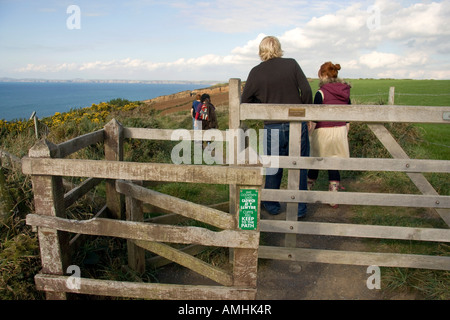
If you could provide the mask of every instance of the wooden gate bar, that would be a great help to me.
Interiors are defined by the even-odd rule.
[[[416,268],[440,270],[450,270],[450,257],[410,254],[387,253],[367,252],[362,252],[335,250],[312,249],[298,248],[292,248],[265,246],[259,246],[259,258],[264,259],[272,259],[294,261],[314,262],[336,264],[343,264],[368,266],[372,265],[389,267]]]
[[[176,249],[168,245],[152,241],[132,240],[136,245],[174,262],[217,282],[218,283],[227,286],[233,286],[233,276],[232,274],[221,269],[213,266],[189,254]]]
[[[450,173],[450,166],[447,160],[435,160],[413,159],[406,158],[400,159],[368,158],[347,158],[325,157],[302,157],[286,156],[282,157],[274,156],[260,156],[262,164],[269,163],[263,167],[270,168],[270,164],[276,163],[280,167],[289,169],[308,168],[313,168],[319,170],[348,170],[350,167],[352,171],[391,171],[412,173],[429,172]]]
[[[176,182],[199,183],[222,184],[261,185],[263,180],[262,172],[262,168],[250,167],[234,167],[218,166],[196,165],[180,165],[147,163],[118,161],[96,160],[58,159],[32,158],[26,157],[22,159],[22,169],[24,174],[39,175],[51,175],[77,177],[87,177],[111,179],[155,181]]]
[[[240,106],[240,120],[255,120],[288,121],[333,121],[356,122],[374,123],[393,122],[420,123],[450,123],[442,117],[445,112],[450,112],[450,107],[443,106],[436,107],[428,106],[376,105],[324,105],[304,104],[300,105],[290,104],[268,104],[242,103]],[[300,107],[304,110],[303,114],[294,115],[289,111],[297,109]]]
[[[302,122],[291,122],[289,130],[289,155],[296,157],[301,157],[301,146],[302,126]],[[288,169],[288,184],[287,189],[295,191],[299,190],[300,182],[300,169]],[[288,202],[286,208],[286,221],[297,221],[298,217],[298,203]],[[285,234],[285,246],[290,247],[295,247],[296,245],[297,236],[294,234]]]
[[[153,224],[141,222],[125,221],[100,218],[95,218],[87,220],[75,220],[44,216],[33,214],[28,214],[26,220],[27,225],[44,227],[74,233],[116,237],[139,240],[164,242],[194,244],[199,244],[210,246],[257,249],[259,242],[259,232],[255,231],[247,231],[225,230],[217,232],[198,227],[186,227],[166,225]]]
[[[357,192],[343,192],[335,193],[324,191],[305,191],[283,190],[275,190],[263,189],[262,194],[262,200],[267,201],[278,201],[290,203],[306,202],[311,203],[332,203],[354,205],[390,206],[407,207],[442,208],[450,208],[450,196],[406,194],[373,193]]]
[[[184,200],[148,189],[123,180],[116,180],[116,187],[119,192],[140,200],[146,203],[152,204],[158,207],[183,216],[215,226],[222,229],[234,229],[236,224],[233,216],[228,213],[222,211],[207,207]]]
[[[261,220],[260,225],[261,227],[260,232],[293,233],[302,234],[331,236],[348,237],[372,238],[391,239],[425,241],[450,242],[450,229],[426,228],[368,225],[333,223],[299,221],[291,222],[291,221]]]
[[[135,298],[140,299],[175,300],[251,300],[256,298],[256,288],[213,286],[191,285],[160,284],[156,283],[141,283],[118,281],[89,279],[85,278],[78,278],[79,282],[79,288],[69,287],[66,285],[70,277],[41,274],[37,274],[35,278],[37,289],[47,291],[51,293],[63,291],[81,294]]]

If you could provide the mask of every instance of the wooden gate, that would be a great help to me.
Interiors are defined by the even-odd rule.
[[[448,226],[450,222],[450,197],[439,195],[421,173],[426,172],[450,173],[450,160],[418,160],[409,158],[382,123],[390,122],[429,123],[449,124],[450,107],[375,105],[308,105],[240,104],[241,88],[241,79],[230,79],[230,129],[238,129],[244,120],[277,120],[290,123],[289,156],[277,157],[260,156],[261,162],[265,167],[271,167],[265,163],[277,163],[276,167],[288,169],[288,190],[262,189],[262,200],[287,202],[286,220],[261,220],[260,232],[273,232],[286,234],[284,247],[259,246],[259,258],[270,259],[370,266],[406,267],[417,268],[450,270],[450,257],[438,256],[366,252],[296,248],[296,237],[301,234],[327,236],[410,240],[444,242],[450,242],[450,229],[397,227],[297,221],[297,203],[330,203],[354,205],[412,207],[424,207],[433,208]],[[348,159],[307,157],[300,157],[301,125],[302,121],[343,121],[367,123],[376,136],[392,155],[394,159],[382,159],[352,158]],[[300,169],[368,171],[390,171],[405,172],[423,195],[403,194],[307,191],[299,191],[299,176]]]
[[[300,234],[444,242],[450,242],[450,229],[422,228],[328,223],[297,221],[297,202],[433,208],[448,225],[450,224],[450,196],[439,196],[423,176],[423,172],[450,172],[450,161],[410,159],[380,122],[448,123],[449,107],[356,105],[349,106],[240,104],[241,84],[240,79],[230,79],[229,130],[216,135],[215,140],[226,142],[231,149],[227,165],[182,165],[127,162],[123,161],[123,139],[141,139],[172,140],[173,130],[125,128],[114,119],[100,130],[57,145],[44,140],[36,144],[22,161],[23,173],[31,175],[35,200],[35,214],[27,215],[27,221],[38,233],[43,271],[35,277],[37,288],[46,292],[48,299],[66,299],[66,293],[73,293],[153,299],[254,299],[256,294],[258,258],[340,264],[390,266],[450,270],[450,257],[296,248],[296,237]],[[82,234],[115,237],[128,239],[128,262],[130,267],[139,272],[145,268],[144,250],[148,250],[209,277],[220,285],[214,286],[200,286],[112,281],[70,276],[70,251],[80,240]],[[393,156],[393,159],[349,159],[300,157],[301,121],[364,121]],[[404,171],[423,194],[417,195],[343,192],[299,191],[299,169],[375,171]],[[261,120],[269,119],[290,122],[290,156],[275,158],[260,155],[261,162],[253,163],[249,160],[254,151],[243,144],[241,122],[248,119]],[[230,188],[230,205],[228,213],[174,198],[143,187],[142,181],[157,181],[220,184],[228,184]],[[164,243],[194,244],[232,248],[233,272],[221,270]],[[91,219],[81,221],[66,218],[66,208],[102,181],[106,181],[106,206]],[[184,227],[167,223],[143,222],[142,203],[152,204],[184,217],[197,220],[221,230],[217,231],[198,227]],[[252,191],[258,195],[256,230],[243,230],[238,222],[241,210],[239,205],[241,190]],[[261,163],[274,163],[289,170],[287,190],[266,190],[261,188],[264,178]],[[259,220],[260,200],[288,202],[286,221]],[[68,156],[81,149],[102,142],[105,146],[105,160],[89,160],[67,159]],[[260,232],[274,232],[286,234],[284,247],[259,246]],[[89,178],[77,187],[64,195],[62,177],[80,177]],[[195,141],[197,133],[189,130],[187,137]],[[246,157],[243,162],[236,161],[241,150]],[[201,135],[200,139],[210,140],[211,136]]]
[[[243,191],[255,193],[259,204],[262,173],[261,168],[140,163],[123,161],[123,140],[135,138],[170,140],[170,131],[147,129],[123,128],[117,121],[113,120],[102,130],[88,134],[58,145],[42,140],[29,150],[29,156],[22,159],[23,173],[31,175],[35,202],[35,214],[29,214],[26,220],[38,233],[43,271],[34,277],[37,288],[45,291],[48,299],[66,299],[66,293],[74,293],[152,299],[255,299],[256,288],[259,230],[242,230],[238,220],[239,216],[196,204],[142,187],[142,181],[159,181],[234,185],[237,194],[234,198],[239,200],[239,192]],[[127,239],[129,267],[138,272],[143,272],[145,268],[145,249],[193,270],[217,282],[218,286],[204,286],[114,281],[83,278],[82,274],[67,276],[77,267],[70,263],[71,249],[79,241],[80,235],[97,235]],[[68,219],[65,212],[66,208],[103,180],[107,183],[107,197],[105,207],[90,220]],[[222,270],[165,243],[190,244],[233,248],[232,272]],[[215,231],[207,228],[143,222],[142,203],[148,203],[178,215],[202,222],[221,230]],[[83,148],[101,142],[105,143],[105,160],[90,160],[64,159],[69,155]],[[78,187],[65,194],[62,185],[62,177],[84,177],[88,179]],[[258,226],[259,208],[257,204],[255,227]],[[234,211],[239,213],[238,202],[234,202]]]

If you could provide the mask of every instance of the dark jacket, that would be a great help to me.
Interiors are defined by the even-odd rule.
[[[241,103],[262,103],[285,104],[312,104],[312,91],[309,83],[300,66],[294,59],[288,58],[275,58],[263,62],[253,68],[250,72],[243,91],[241,99]]]
[[[328,82],[321,84],[320,89],[316,94],[314,101],[315,104],[327,104],[332,105],[347,104],[351,104],[350,97],[350,92],[351,86],[345,82],[339,79],[335,79],[330,82]],[[347,122],[342,122],[334,121],[336,122],[324,121],[320,121],[322,122],[317,122],[316,129],[324,127],[332,127],[345,126]]]

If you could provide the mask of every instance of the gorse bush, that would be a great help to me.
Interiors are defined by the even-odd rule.
[[[13,202],[11,212],[5,217],[0,219],[0,300],[27,300],[44,299],[44,294],[36,290],[34,280],[34,275],[40,272],[41,266],[37,236],[25,222],[26,215],[33,212],[34,204],[31,181],[30,177],[22,174],[20,165],[7,163],[2,161],[2,171],[5,177],[4,184]],[[114,117],[123,117],[142,105],[138,102],[132,102],[122,99],[116,99],[106,103],[93,104],[91,107],[71,110],[64,113],[57,112],[54,116],[41,119],[37,122],[39,138],[45,137],[54,143],[60,143],[81,135],[101,129]],[[36,142],[34,119],[10,121],[0,120],[0,149],[8,152],[20,158],[27,155],[28,151]],[[90,212],[96,212],[100,209],[102,204],[90,200],[79,202],[71,206],[67,211],[68,216],[89,216]],[[81,159],[104,159],[104,144],[100,144],[79,150],[75,156]],[[159,122],[149,117],[133,121],[131,118],[125,121],[127,126],[154,127],[159,127]],[[134,150],[150,150],[154,153],[158,153],[158,148],[154,146],[130,145],[128,154],[135,154]],[[149,156],[149,152],[141,157],[136,157],[136,161],[143,160],[143,156]],[[79,182],[76,178],[72,182]]]

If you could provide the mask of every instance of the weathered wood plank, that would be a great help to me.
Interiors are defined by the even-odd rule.
[[[69,245],[72,250],[72,252],[75,252],[80,246],[83,241],[87,236],[88,235],[79,234],[77,234],[71,238],[69,242]],[[105,204],[93,217],[93,218],[97,218],[106,217],[107,206]]]
[[[231,254],[230,254],[233,265],[233,282],[234,286],[247,286],[256,288],[257,284],[258,251],[257,248],[235,248]],[[259,227],[261,204],[261,187],[243,186],[236,186],[236,193],[235,197],[236,201],[234,204],[234,209],[236,222],[236,226],[239,227],[240,203],[240,190],[245,189],[253,189],[257,191],[258,196],[257,203],[256,226],[256,230],[258,237],[258,244],[260,234],[259,230],[260,226]]]
[[[85,160],[69,159],[46,159],[26,157],[22,159],[22,169],[25,174],[87,177],[111,179],[160,181],[218,184],[232,184],[261,185],[263,180],[262,168],[250,167],[230,167],[220,166],[186,165],[160,164],[114,161]]]
[[[271,201],[291,202],[324,203],[332,203],[354,205],[392,206],[405,207],[445,208],[450,208],[450,196],[419,195],[413,194],[399,194],[377,193],[351,192],[340,192],[336,193],[323,191],[303,191],[262,189],[262,200]]]
[[[149,258],[146,260],[147,264],[154,268],[158,268],[168,264],[172,263],[172,261],[160,256],[156,256]],[[206,249],[208,248],[208,247],[200,245],[188,245],[178,250],[189,255],[194,256],[202,252]]]
[[[113,119],[104,126],[104,140],[105,160],[119,162],[123,162],[123,128],[122,124],[115,119]],[[119,219],[123,218],[125,207],[124,197],[115,190],[115,181],[111,179],[106,179],[106,202],[110,216]],[[138,181],[142,179],[134,179]]]
[[[79,136],[75,138],[59,144],[58,145],[59,152],[58,157],[63,158],[84,148],[98,143],[103,142],[104,136],[104,129],[102,129],[97,131],[89,133]]]
[[[320,263],[341,264],[358,265],[367,266],[372,265],[390,267],[415,268],[441,270],[450,270],[450,257],[392,253],[360,252],[348,251],[315,249],[295,248],[260,246],[259,251],[259,259],[272,259],[293,261],[316,262]]]
[[[129,182],[121,180],[116,180],[116,189],[125,195],[133,197],[141,201],[152,204],[161,208],[186,217],[197,220],[222,229],[235,229],[235,222],[233,216],[225,212],[197,204],[181,199],[141,187]]]
[[[140,274],[145,273],[145,250],[138,246],[131,240],[127,240],[128,266],[133,270]],[[125,212],[126,220],[129,221],[144,222],[144,217],[142,207],[142,202],[135,198],[126,195],[125,200],[126,207]],[[142,183],[140,182],[134,182],[137,183]]]
[[[241,123],[240,112],[241,90],[241,80],[236,78],[229,79],[229,130],[235,130],[240,128]],[[237,156],[238,152],[237,137],[233,135],[231,138],[233,140],[228,142],[228,146],[231,150],[228,152],[228,156],[234,159],[228,159],[228,163],[237,164]],[[230,183],[229,188],[229,197],[230,201],[229,212],[231,214],[236,214],[235,208],[236,198],[236,184],[247,184],[245,183]]]
[[[266,120],[268,119],[276,121],[342,121],[376,123],[390,122],[423,123],[450,123],[443,119],[443,112],[450,112],[450,107],[446,106],[439,107],[421,106],[402,106],[398,105],[394,106],[386,105],[320,105],[270,104],[240,104],[240,114],[241,120]],[[304,116],[295,116],[289,113],[290,110],[299,108],[305,109]]]
[[[391,171],[412,173],[417,172],[433,172],[450,173],[450,162],[447,160],[434,160],[412,159],[392,159],[370,158],[352,158],[318,157],[297,157],[289,156],[281,157],[261,156],[262,163],[267,164],[265,167],[271,167],[269,163],[276,163],[278,167],[291,169],[304,168],[322,170],[341,170],[364,171]]]
[[[260,220],[261,232],[293,233],[300,234],[318,235],[367,238],[395,239],[404,240],[430,241],[443,242],[450,242],[450,229],[419,228],[407,227],[380,226],[378,225],[364,225],[314,222],[295,221]]]
[[[41,274],[35,275],[35,282],[38,290],[42,290],[50,292],[61,291],[83,294],[106,296],[123,297],[142,299],[169,300],[252,300],[256,298],[256,289],[250,288],[239,288],[216,286],[160,284],[152,283],[140,283],[116,281],[79,278],[79,288],[67,287],[68,276],[56,276]]]
[[[104,180],[97,178],[89,178],[81,183],[80,185],[74,188],[68,192],[64,195],[64,202],[65,208],[69,207],[71,205],[100,183]]]
[[[40,250],[40,255],[43,273],[62,275],[68,265],[69,245],[69,237],[67,233],[61,232],[53,228],[38,228],[38,234]],[[36,216],[65,217],[64,196],[63,182],[61,176],[31,176],[33,190]],[[29,151],[29,157],[52,157],[57,156],[58,150],[57,146],[46,140],[40,140]],[[46,295],[47,300],[66,299],[65,292],[53,292]]]
[[[259,242],[259,233],[255,231],[241,231],[227,230],[216,232],[197,227],[190,227],[170,226],[128,221],[122,221],[110,219],[98,218],[87,220],[73,220],[29,214],[26,219],[27,224],[35,226],[45,227],[69,232],[105,236],[118,237],[128,239],[174,243],[199,244],[210,246],[242,248],[248,248],[257,249]]]
[[[295,157],[301,157],[301,146],[302,126],[302,122],[291,122],[289,132],[289,155]],[[287,188],[290,190],[299,190],[300,182],[300,169],[288,169],[288,184]],[[297,221],[298,217],[298,203],[289,202],[286,206],[286,221]],[[290,247],[296,247],[297,238],[296,234],[285,234],[285,246]]]
[[[177,141],[181,140],[186,141],[202,140],[206,141],[210,140],[209,131],[207,136],[205,133],[206,131],[199,132],[199,131],[183,129],[162,129],[140,128],[124,127],[124,137],[130,139],[152,140]],[[226,141],[227,137],[227,132],[223,130],[214,130],[214,141]]]
[[[136,245],[183,266],[220,284],[227,286],[233,286],[233,275],[219,268],[213,266],[199,259],[165,244],[150,241],[132,240]]]

